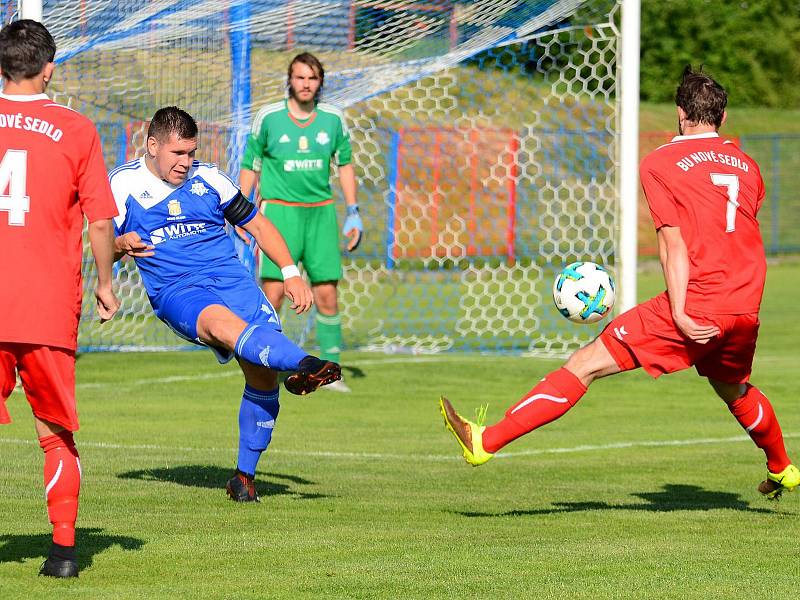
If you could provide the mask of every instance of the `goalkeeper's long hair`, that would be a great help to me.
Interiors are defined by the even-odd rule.
[[[324,84],[324,68],[320,60],[315,56],[308,52],[304,52],[295,56],[290,63],[287,70],[287,79],[286,83],[288,96],[293,98],[293,92],[291,86],[292,71],[295,64],[304,64],[313,70],[318,76],[320,80],[320,85],[315,95],[314,100],[316,104],[321,101]]]

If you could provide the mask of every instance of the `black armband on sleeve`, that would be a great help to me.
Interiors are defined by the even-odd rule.
[[[233,225],[237,225],[243,220],[250,215],[255,208],[255,205],[246,198],[239,192],[236,197],[230,201],[223,211],[225,219]]]

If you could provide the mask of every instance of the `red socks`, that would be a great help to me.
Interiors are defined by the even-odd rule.
[[[15,371],[16,362],[12,354],[0,350],[0,424],[6,424],[11,423],[11,418],[5,407],[5,400],[11,395],[16,383],[16,369]]]
[[[485,429],[482,438],[484,450],[493,454],[515,439],[560,417],[576,404],[587,390],[577,377],[564,367],[547,375],[527,394],[517,403],[508,409],[503,420]],[[758,388],[748,384],[746,394],[728,405],[730,411],[750,436],[756,445],[766,453],[768,470],[778,474],[791,463],[786,452],[781,429],[770,402]]]
[[[486,428],[482,438],[484,450],[490,453],[494,453],[515,439],[560,417],[570,409],[583,396],[587,389],[576,376],[566,369],[562,368],[547,375],[517,403],[507,410],[505,418],[496,424]]]
[[[75,546],[75,524],[77,516],[81,474],[79,456],[74,444],[72,433],[65,430],[56,434],[39,438],[40,445],[45,453],[44,474],[45,492],[50,522],[53,524],[53,542],[65,546]]]
[[[779,473],[788,466],[791,462],[786,453],[781,429],[770,402],[759,389],[747,383],[747,390],[744,395],[728,405],[730,411],[750,436],[754,443],[765,452],[767,459],[767,465],[770,472]]]

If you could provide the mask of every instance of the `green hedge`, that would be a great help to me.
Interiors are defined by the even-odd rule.
[[[644,101],[671,102],[684,64],[705,65],[705,69],[725,86],[729,94],[729,103],[736,106],[759,106],[779,108],[797,108],[800,104],[800,3],[796,0],[642,0],[641,61],[641,96]]]

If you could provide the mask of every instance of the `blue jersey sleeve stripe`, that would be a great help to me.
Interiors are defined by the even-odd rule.
[[[208,162],[202,162],[198,160],[194,160],[192,166],[195,168],[199,168],[201,167],[211,169],[217,171],[221,174],[233,182],[230,178],[225,172],[221,170],[217,164]]]
[[[139,168],[139,162],[137,158],[136,160],[123,164],[113,169],[109,174],[109,179],[119,173],[128,170],[135,170]]]
[[[223,176],[224,178],[228,180],[229,183],[238,189],[237,185],[229,175],[223,171],[218,169],[219,174]]]
[[[237,185],[224,173],[215,165],[211,164],[201,165],[208,170],[204,172],[199,170],[196,176],[200,178],[212,188],[219,195],[220,205],[222,209],[231,201],[237,197],[240,191]]]

